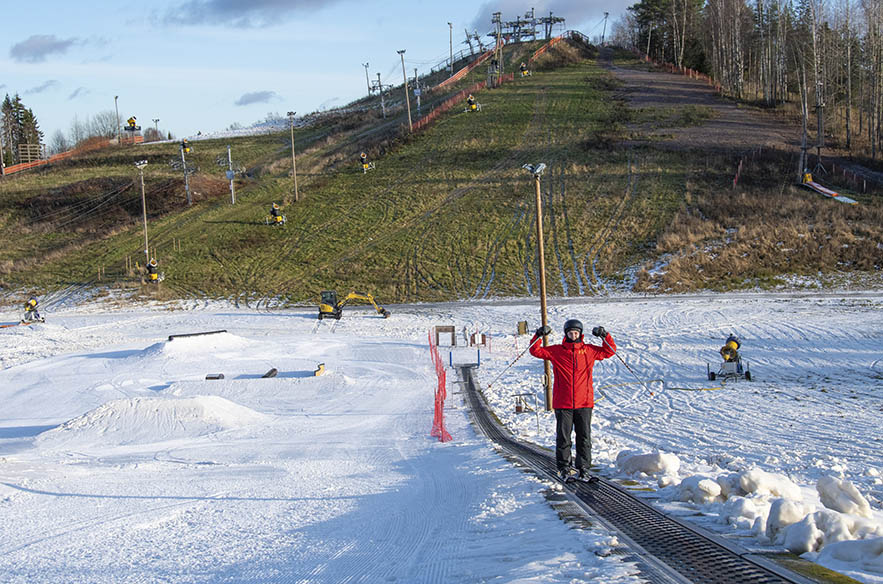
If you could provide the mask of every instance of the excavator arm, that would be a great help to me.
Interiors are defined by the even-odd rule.
[[[389,311],[379,306],[375,301],[371,294],[363,292],[351,292],[338,304],[338,308],[342,309],[350,300],[363,300],[371,303],[375,310],[385,318],[388,318],[390,315]]]

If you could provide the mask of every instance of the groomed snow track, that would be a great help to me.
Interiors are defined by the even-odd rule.
[[[612,531],[633,554],[625,559],[636,563],[647,582],[654,584],[816,584],[816,582],[783,568],[764,556],[752,553],[699,528],[665,515],[614,483],[603,479],[593,485],[577,482],[566,485],[573,501],[595,521]],[[554,458],[551,454],[533,445],[520,442],[500,427],[491,415],[478,391],[472,367],[467,366],[460,369],[466,395],[475,423],[488,438],[501,448],[504,453],[531,468],[540,476],[557,482]]]

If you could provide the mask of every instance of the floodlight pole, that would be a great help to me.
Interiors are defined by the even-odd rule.
[[[157,118],[152,119],[152,120],[155,124],[155,126],[156,140],[159,141],[158,125],[158,121],[161,121]]]
[[[146,206],[145,188],[143,174],[143,169],[146,164],[146,161],[142,161],[141,163],[137,163],[140,175],[142,202],[143,226],[145,246],[144,245],[145,257],[145,267],[149,262],[149,247],[147,229]]]
[[[118,95],[114,96],[116,115],[117,128],[118,142],[118,146],[122,145],[121,144],[121,129],[119,113],[118,108]]]
[[[540,182],[540,176],[545,168],[545,164],[541,163],[534,165],[527,164],[522,167],[532,173],[534,179],[536,203],[536,226],[538,246],[540,286],[541,316],[541,322],[543,327],[547,326],[547,311],[544,248],[544,241],[542,223],[542,206]],[[544,360],[544,377],[545,411],[551,411],[552,397],[551,368],[549,360]],[[543,336],[543,347],[548,346],[547,336]]]
[[[182,141],[180,148],[183,170],[185,181],[185,189],[186,199],[188,206],[192,206],[192,200],[191,193],[189,185],[189,179],[188,168],[187,170],[185,155],[183,142]]]
[[[449,43],[450,59],[449,72],[449,76],[453,76],[453,62],[452,39],[452,23],[448,21],[449,29]]]
[[[361,65],[365,68],[366,76],[366,82],[368,93],[369,97],[371,93],[371,88],[368,73],[369,63],[365,63]]]
[[[408,92],[408,87],[406,73],[403,56],[406,50],[398,50],[397,52],[401,58],[403,74],[404,93],[407,109],[409,128],[409,133],[413,131],[410,106],[410,102]]]
[[[291,142],[292,156],[293,168],[294,190],[294,199],[296,203],[299,200],[297,183],[296,166],[295,146],[294,141],[293,122],[296,112],[290,110],[287,114],[289,118],[290,122]],[[367,69],[366,72],[367,75]]]
[[[386,119],[385,99],[384,98],[382,81],[381,80],[381,75],[378,71],[377,75],[378,79],[378,90],[380,94],[383,118]]]
[[[230,175],[231,204],[235,204],[234,172],[233,174],[232,159],[231,146],[227,144],[228,162],[228,167]]]

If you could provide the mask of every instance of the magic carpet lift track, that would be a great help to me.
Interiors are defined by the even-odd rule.
[[[565,486],[573,501],[589,514],[590,518],[616,534],[634,555],[623,558],[638,565],[641,577],[651,584],[817,584],[817,582],[790,571],[761,555],[752,553],[701,528],[668,516],[632,495],[622,487],[602,478],[594,484],[575,482]],[[534,445],[519,442],[494,421],[477,389],[472,367],[460,367],[466,395],[473,419],[484,434],[507,454],[533,469],[541,477],[557,482],[555,462],[551,454]]]

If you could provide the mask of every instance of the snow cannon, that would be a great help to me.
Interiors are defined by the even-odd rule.
[[[734,335],[730,335],[725,344],[719,351],[725,362],[734,362],[739,360],[739,356],[738,351],[741,346],[739,339]]]
[[[711,370],[710,364],[707,364],[707,378],[712,381],[719,379],[723,381],[731,379],[735,380],[744,379],[751,382],[751,375],[747,361],[743,364],[739,351],[741,347],[741,341],[734,335],[730,335],[719,351],[723,361],[717,372]]]

